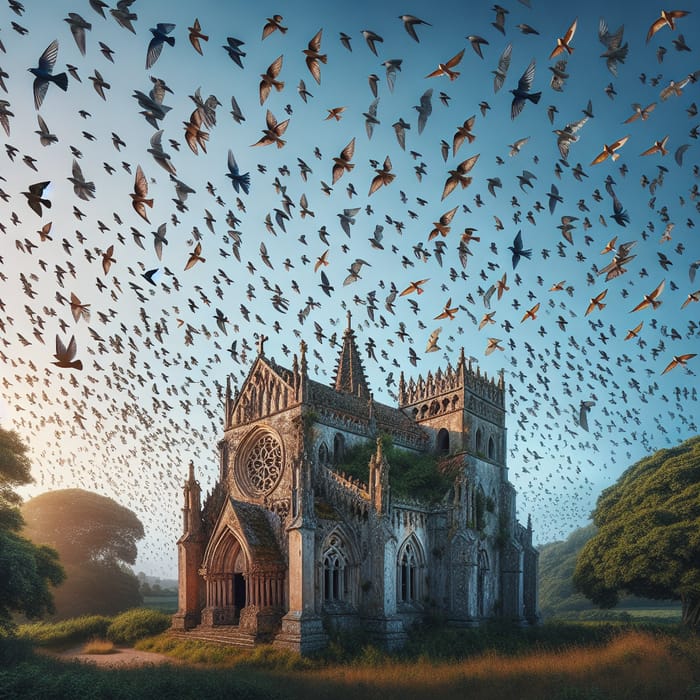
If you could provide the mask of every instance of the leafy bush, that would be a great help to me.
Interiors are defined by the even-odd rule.
[[[126,644],[130,645],[142,638],[160,634],[171,626],[171,616],[158,611],[141,608],[137,608],[118,615],[113,619],[106,632],[107,638],[116,644]]]
[[[55,622],[43,622],[21,625],[18,630],[18,636],[40,646],[67,646],[80,643],[96,637],[104,637],[112,619],[104,616],[91,615]]]

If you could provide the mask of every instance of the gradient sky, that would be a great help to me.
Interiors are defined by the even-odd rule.
[[[649,1],[583,4],[505,1],[505,32],[497,31],[491,2],[395,3],[256,2],[134,3],[133,33],[95,12],[87,2],[26,3],[20,16],[6,2],[0,9],[0,57],[9,127],[6,143],[18,153],[0,152],[0,259],[1,417],[3,427],[17,429],[31,445],[36,483],[23,494],[77,486],[109,495],[136,512],[147,528],[136,569],[159,575],[175,575],[182,483],[192,459],[206,492],[218,473],[215,445],[222,431],[221,390],[228,376],[239,387],[255,358],[256,334],[266,334],[265,354],[288,366],[302,339],[308,341],[312,377],[329,383],[349,309],[375,399],[393,405],[400,371],[408,378],[456,363],[461,346],[490,377],[503,368],[508,386],[508,474],[518,490],[519,518],[532,514],[536,542],[552,541],[585,524],[598,496],[628,465],[654,450],[674,444],[697,432],[697,357],[664,373],[674,356],[698,352],[698,303],[683,304],[700,286],[691,266],[698,258],[698,83],[684,80],[697,69],[700,12],[693,12],[644,41],[661,8]],[[153,132],[132,94],[151,90],[150,75],[167,83],[163,144],[180,179],[194,190],[179,212],[169,175],[148,152]],[[55,73],[76,66],[65,93],[52,84],[38,113],[33,103],[31,67],[54,38],[60,43]],[[197,88],[220,101],[204,152],[193,153],[183,139]],[[614,76],[607,67],[597,29],[603,16],[612,34],[622,25],[629,53]],[[532,90],[543,95],[511,120],[512,90],[532,59],[537,63]],[[166,45],[152,69],[144,68],[151,26],[173,22],[174,47]],[[604,249],[615,236],[617,245],[635,241],[625,273],[613,279],[597,273],[613,260]],[[143,168],[154,203],[145,222],[130,206],[137,164]],[[250,147],[261,137],[268,108],[278,121],[289,120],[284,147]],[[440,199],[450,170],[478,153],[471,184]],[[577,132],[567,160],[562,162],[553,130],[581,120],[590,99],[593,115]],[[280,54],[284,88],[259,104],[259,77]],[[53,366],[56,336],[66,343],[75,336],[82,372]],[[321,182],[331,185],[333,160],[354,137],[353,167],[325,194]],[[226,174],[229,148],[251,180],[250,194],[235,193]],[[474,114],[473,140],[443,159],[440,147]],[[306,67],[303,49],[322,28],[320,86]],[[95,184],[95,199],[82,201],[68,180],[75,155],[86,179]],[[82,57],[64,18],[76,11],[91,25]],[[22,193],[43,180],[52,206],[39,218]],[[368,139],[363,115],[373,100],[368,75],[378,75],[378,124]],[[503,88],[494,93],[493,72],[506,45],[512,44],[512,59]],[[369,196],[370,182],[388,156],[396,179]],[[456,80],[426,75],[464,49]],[[384,305],[389,292],[425,278],[424,293],[396,297],[392,312]],[[577,17],[571,53],[549,60],[557,41]],[[415,105],[432,88],[432,112],[419,135]],[[604,146],[627,136],[618,159],[590,165]],[[448,236],[428,240],[435,221],[457,206]],[[196,16],[209,39],[198,56],[187,37]],[[324,295],[314,263],[326,250],[332,295]],[[510,247],[518,231],[532,255],[513,268]],[[557,58],[567,58],[567,79],[559,92],[549,83]],[[242,69],[221,48],[229,36],[243,41]],[[664,280],[658,309],[631,310]],[[506,274],[508,290],[486,308],[483,294]],[[72,293],[89,306],[90,319],[74,320],[68,302]],[[406,12],[424,20],[414,41],[398,17]],[[39,143],[37,113],[59,141],[45,147]],[[276,13],[287,30],[261,39],[263,26]],[[457,251],[466,228],[474,230],[465,268]],[[384,61],[402,59],[392,92],[388,86]],[[624,124],[635,104],[656,106],[646,118]],[[391,126],[401,118],[410,124],[403,151]],[[283,230],[274,217],[286,195],[293,205]],[[359,207],[349,236],[342,230],[338,214]],[[152,232],[165,223],[167,244],[158,259]],[[612,192],[630,216],[626,227],[615,222]],[[97,69],[110,86],[102,100],[90,80]],[[373,55],[361,31],[371,30],[384,38]],[[580,401],[592,401],[586,432],[578,422]],[[105,276],[100,255],[112,244],[116,261]],[[354,260],[364,260],[359,280],[343,285]],[[606,289],[605,307],[585,315],[591,299]],[[639,155],[668,135],[667,154]],[[183,269],[198,239],[204,261]],[[561,234],[562,217],[574,217],[571,244]],[[483,37],[483,59],[470,47],[467,34]],[[240,125],[230,117],[232,95],[246,118]],[[383,250],[373,248],[368,239],[383,225]],[[562,199],[550,214],[548,193],[554,184]],[[429,336],[440,327],[437,352],[426,352]],[[485,356],[488,338],[498,338],[503,349]],[[456,318],[435,320],[450,299]],[[518,186],[523,170],[533,173],[532,188]],[[302,79],[312,96],[303,102],[296,87]],[[312,168],[305,182],[300,175],[299,158]],[[38,230],[50,221],[50,240],[41,241]],[[217,308],[228,320],[223,333],[216,325]],[[299,214],[303,193],[314,216]],[[273,309],[275,287],[288,303]],[[335,107],[345,107],[340,120],[326,118]],[[113,63],[100,51],[99,41],[113,50]],[[660,96],[673,80],[681,93]],[[479,322],[492,311],[494,321],[479,331]],[[341,31],[351,37],[351,52],[340,41]],[[517,25],[525,23],[540,33],[524,34]],[[436,240],[445,244],[441,261],[435,253]],[[520,320],[537,303],[536,319]],[[518,153],[511,155],[511,144],[526,138]],[[156,268],[153,286],[141,275]],[[501,181],[492,197],[488,178]],[[642,321],[637,338],[624,337]],[[115,148],[113,132],[127,145]]]

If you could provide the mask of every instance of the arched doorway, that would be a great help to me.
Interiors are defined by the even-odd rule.
[[[240,617],[240,611],[247,605],[247,589],[246,580],[248,565],[246,554],[238,540],[228,528],[221,535],[213,549],[204,569],[205,589],[205,607],[202,614],[204,624],[217,625],[228,625],[237,624]]]

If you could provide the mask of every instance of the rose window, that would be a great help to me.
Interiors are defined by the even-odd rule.
[[[282,457],[282,448],[280,442],[272,435],[267,433],[260,436],[252,446],[248,454],[245,469],[245,477],[251,493],[255,495],[261,495],[269,493],[277,484],[281,476],[283,464]]]

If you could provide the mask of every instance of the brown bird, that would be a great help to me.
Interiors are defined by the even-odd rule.
[[[662,10],[660,17],[653,22],[648,31],[646,38],[646,42],[648,43],[654,34],[667,25],[671,30],[675,30],[675,20],[683,17],[689,14],[689,11],[679,10],[674,10],[670,11]]]
[[[637,337],[643,326],[644,322],[640,322],[635,328],[628,330],[628,331],[624,339],[626,341],[631,339]]]
[[[340,107],[335,107],[327,110],[328,114],[325,118],[325,120],[336,119],[334,120],[338,121],[342,118],[342,114],[346,109],[345,105]]]
[[[263,28],[262,35],[263,40],[272,34],[273,32],[278,31],[284,35],[287,31],[287,27],[282,26],[283,15],[276,14],[267,19],[266,23]]]
[[[496,350],[503,351],[505,350],[500,344],[501,340],[496,338],[487,338],[487,346],[485,351],[485,355],[489,355]]]
[[[521,323],[528,319],[535,320],[537,312],[540,308],[540,304],[538,301],[533,307],[526,311],[521,320]]]
[[[436,316],[434,320],[441,320],[447,318],[450,320],[454,319],[460,307],[451,307],[452,301],[450,297],[446,303],[441,313]]]
[[[145,208],[147,206],[153,208],[153,198],[147,198],[148,192],[148,182],[139,164],[137,166],[134,185],[134,192],[130,194],[132,201],[132,205],[134,209],[146,222],[150,223]]]
[[[327,55],[320,53],[322,30],[321,28],[314,37],[309,41],[308,48],[303,50],[306,57],[306,65],[317,83],[320,84],[321,80],[320,63],[327,64]]]
[[[198,154],[198,147],[200,147],[205,154],[206,152],[206,143],[210,135],[201,128],[203,121],[199,110],[195,109],[192,113],[188,122],[183,122],[185,129],[185,140],[193,153]]]
[[[619,153],[615,152],[618,150],[627,142],[629,135],[628,135],[610,144],[605,144],[602,151],[591,163],[591,165],[599,164],[609,157],[614,161],[619,158]]]
[[[265,73],[260,75],[261,81],[259,85],[259,97],[261,106],[267,100],[273,86],[279,92],[284,88],[284,81],[278,81],[277,78],[281,70],[283,62],[283,55],[281,55],[269,65]]]
[[[497,282],[497,297],[499,301],[502,297],[502,296],[505,291],[509,291],[509,288],[506,283],[507,279],[507,275],[505,273],[502,278]]]
[[[426,291],[421,287],[430,279],[428,278],[416,281],[412,281],[400,294],[400,296],[405,296],[414,292],[419,295]]]
[[[659,152],[662,156],[668,155],[668,151],[666,147],[667,142],[669,138],[667,134],[662,140],[655,140],[652,146],[640,154],[643,156],[652,155]]]
[[[107,275],[112,264],[116,262],[115,258],[113,257],[114,249],[114,245],[110,245],[104,253],[102,253],[102,265],[104,274]]]
[[[194,21],[193,26],[188,27],[189,36],[189,40],[195,50],[201,55],[203,54],[200,41],[208,41],[208,36],[201,33],[201,26],[197,17]]]
[[[444,63],[439,63],[437,69],[426,76],[426,78],[435,77],[443,75],[448,76],[451,81],[455,80],[460,74],[460,72],[451,70],[459,64],[464,54],[464,48],[460,52]]]
[[[67,348],[57,334],[56,336],[56,351],[54,356],[57,360],[51,364],[53,364],[61,368],[81,370],[83,369],[82,361],[74,359],[77,353],[77,345],[74,336],[72,336]]]
[[[70,308],[74,319],[77,323],[82,318],[88,322],[89,322],[90,318],[89,304],[83,304],[77,296],[71,291],[70,300]]]
[[[467,159],[458,165],[457,168],[449,171],[449,176],[445,182],[441,200],[443,200],[456,188],[458,184],[464,189],[471,183],[472,178],[467,176],[476,163],[480,154],[478,154]]]
[[[463,124],[457,128],[457,130],[453,137],[453,158],[466,139],[470,144],[474,141],[476,137],[472,132],[475,121],[475,115],[472,115],[469,119],[465,120]]]
[[[333,158],[334,164],[332,170],[332,182],[334,185],[347,170],[348,172],[354,168],[354,164],[350,162],[354,154],[355,144],[355,138],[353,137],[343,150],[340,152],[339,156]]]
[[[328,258],[329,250],[330,249],[326,249],[320,256],[318,256],[314,266],[314,273],[322,266],[328,266],[329,264]]]
[[[685,367],[688,360],[689,360],[696,356],[696,353],[690,353],[677,356],[673,356],[672,360],[663,371],[662,374],[664,374],[668,372],[674,368],[679,365]]]
[[[630,123],[640,118],[644,120],[648,119],[649,115],[656,108],[656,102],[651,103],[645,107],[638,103],[633,103],[632,106],[634,113],[630,117],[626,119],[623,123]]]
[[[396,175],[390,172],[392,168],[392,162],[387,154],[382,168],[375,170],[376,174],[372,180],[370,186],[368,196],[377,191],[380,187],[388,185],[395,179]]]
[[[279,137],[286,131],[289,121],[288,119],[278,123],[276,118],[268,108],[266,115],[266,120],[267,128],[263,130],[263,138],[251,146],[265,146],[274,143],[277,145],[278,149],[283,147],[286,142]]]
[[[555,47],[552,51],[549,57],[550,60],[557,56],[563,52],[566,51],[569,55],[573,53],[573,48],[569,45],[575,33],[577,25],[577,19],[575,19],[563,37],[557,38],[557,43]]]
[[[205,258],[201,257],[201,253],[202,247],[200,242],[197,243],[193,251],[189,255],[188,260],[184,268],[185,272],[191,268],[198,262],[205,262]]]
[[[643,299],[631,312],[642,310],[650,306],[654,309],[658,308],[663,303],[657,299],[663,290],[665,285],[665,280],[662,281],[651,293],[644,295]]]
[[[459,206],[458,204],[454,208],[443,214],[437,222],[433,222],[434,227],[429,234],[428,241],[432,240],[438,236],[447,237],[451,227],[450,224]]]
[[[601,310],[607,305],[601,302],[607,296],[607,287],[599,294],[593,298],[591,298],[588,306],[584,315],[588,315],[595,309]]]

